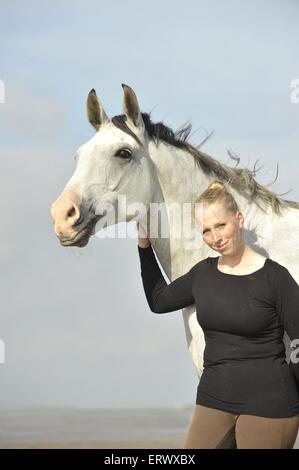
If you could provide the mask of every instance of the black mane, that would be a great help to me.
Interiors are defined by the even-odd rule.
[[[254,178],[260,169],[256,170],[255,165],[252,171],[247,168],[233,168],[227,165],[221,163],[199,149],[203,142],[205,142],[209,136],[199,145],[196,148],[187,141],[192,129],[192,125],[190,123],[175,131],[168,127],[163,122],[153,123],[148,113],[141,113],[147,133],[156,143],[163,141],[173,146],[184,150],[190,153],[193,157],[195,162],[206,175],[214,177],[219,180],[228,183],[245,197],[249,200],[254,200],[257,205],[259,201],[263,201],[266,205],[270,205],[275,213],[280,213],[283,207],[290,207],[299,209],[299,203],[292,201],[282,199],[272,191],[256,182]],[[112,122],[116,127],[130,135],[140,144],[139,139],[130,128],[126,125],[126,116],[123,114],[112,117]],[[234,156],[228,151],[229,157],[236,161],[238,166],[240,158]],[[278,170],[276,178],[272,184],[276,181],[278,174]]]
[[[190,134],[192,127],[191,123],[174,132],[172,129],[161,122],[155,123],[150,119],[150,114],[146,113],[142,113],[142,116],[146,130],[150,137],[158,143],[161,140],[179,148],[183,148],[187,150],[187,140]],[[139,141],[137,137],[129,128],[126,124],[125,115],[121,115],[115,116],[112,119],[113,124],[120,129],[125,132],[129,133],[135,140]]]

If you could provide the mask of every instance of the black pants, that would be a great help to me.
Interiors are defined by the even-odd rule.
[[[184,446],[184,448],[203,449],[227,449],[231,448],[246,449],[292,449],[294,445],[297,435],[299,426],[299,416],[287,418],[269,418],[247,415],[236,415],[200,405],[196,405]]]

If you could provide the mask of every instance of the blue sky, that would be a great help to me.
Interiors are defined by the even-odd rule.
[[[157,316],[150,312],[146,303],[139,274],[139,262],[135,240],[92,240],[84,250],[63,250],[55,238],[49,214],[50,204],[61,191],[74,170],[73,156],[76,149],[94,134],[86,118],[86,98],[90,88],[95,88],[109,116],[121,113],[122,95],[121,82],[134,88],[143,111],[152,111],[153,120],[162,120],[174,129],[191,119],[195,132],[190,140],[194,143],[201,141],[207,131],[215,131],[204,150],[225,163],[229,162],[226,150],[231,147],[241,158],[241,165],[252,167],[257,157],[264,166],[257,180],[263,184],[271,183],[279,163],[279,177],[273,188],[277,192],[291,191],[286,198],[299,201],[298,175],[299,167],[299,105],[290,102],[290,82],[299,76],[298,43],[299,5],[297,1],[271,0],[242,2],[235,0],[141,2],[67,1],[29,1],[2,2],[0,21],[0,79],[6,83],[6,103],[0,104],[1,212],[2,311],[0,318],[0,337],[6,344],[6,364],[0,366],[1,407],[18,407],[34,405],[100,407],[136,406],[169,406],[194,403],[197,379],[186,348],[181,313]]]

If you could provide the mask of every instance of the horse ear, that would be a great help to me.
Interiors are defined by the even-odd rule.
[[[93,89],[89,92],[87,100],[87,113],[89,121],[93,127],[97,130],[101,127],[101,125],[109,120],[101,104],[98,99],[98,98],[94,89]]]
[[[140,110],[137,98],[132,88],[127,85],[123,84],[122,83],[122,87],[124,92],[123,109],[127,119],[136,127],[140,128],[144,128],[144,124]]]

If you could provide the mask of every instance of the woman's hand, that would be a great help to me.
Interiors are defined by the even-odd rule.
[[[146,233],[142,226],[139,222],[137,222],[138,240],[138,245],[142,248],[146,248],[151,245]]]

